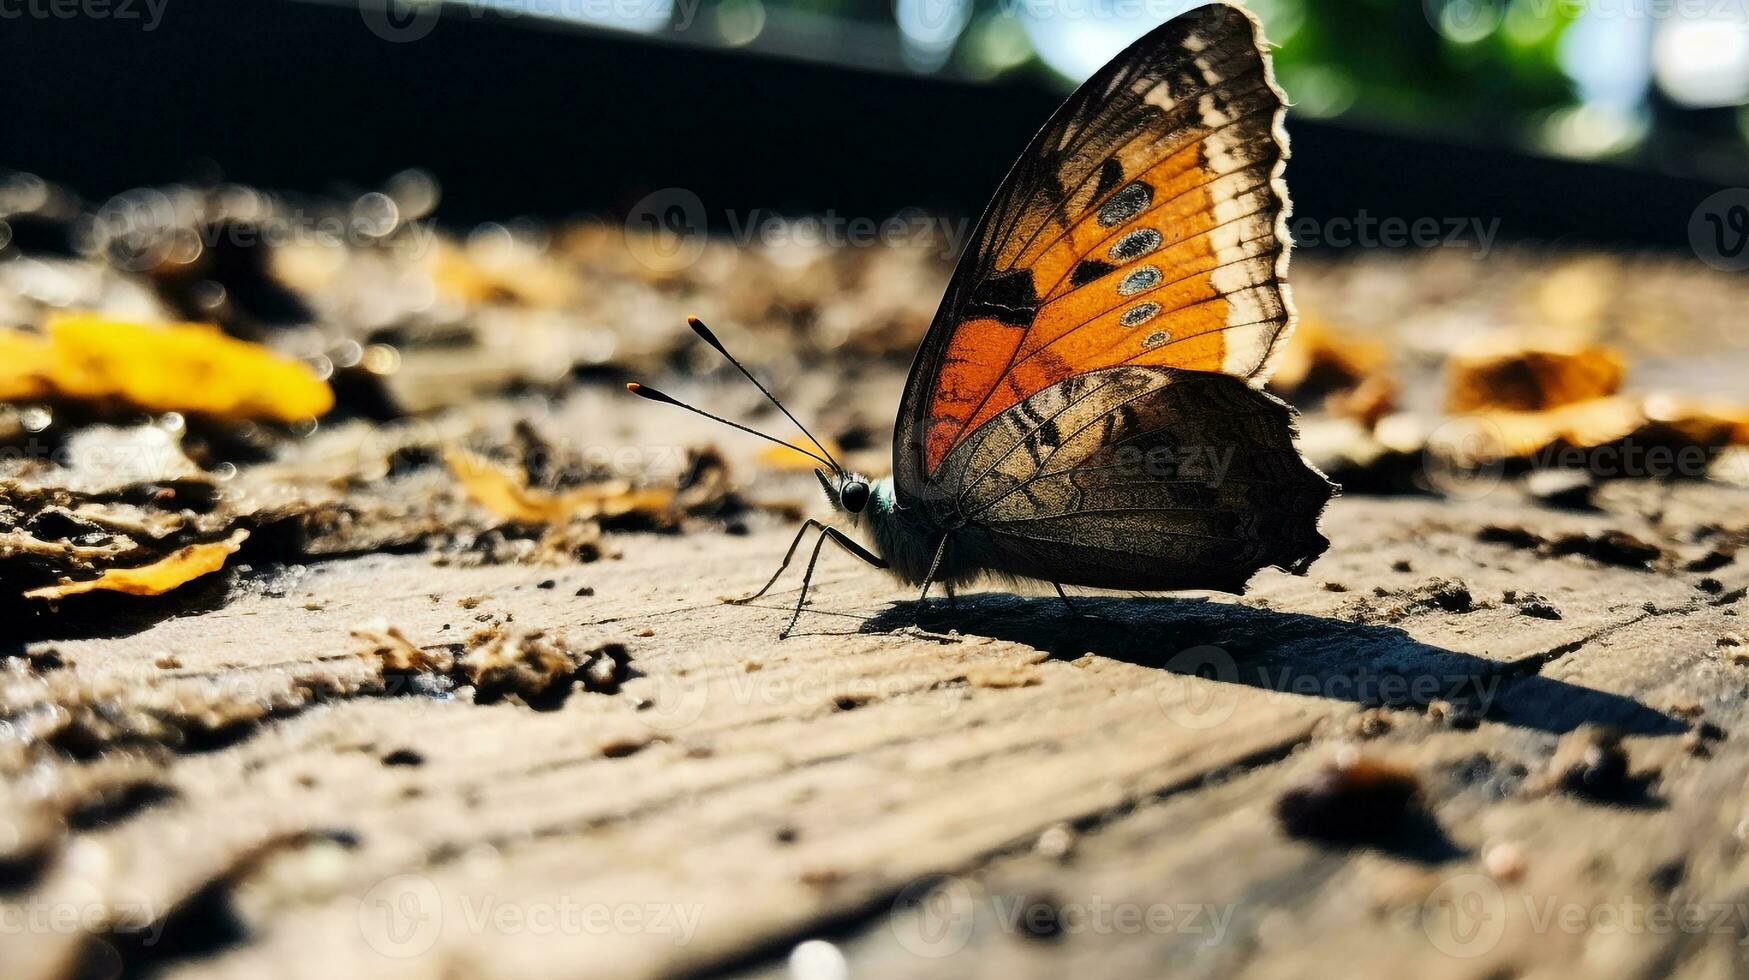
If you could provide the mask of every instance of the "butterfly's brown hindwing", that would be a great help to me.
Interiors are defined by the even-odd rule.
[[[1155,591],[1198,589],[1238,592],[1256,571],[1269,565],[1300,572],[1328,547],[1316,524],[1335,488],[1305,462],[1293,444],[1293,413],[1285,404],[1229,375],[1126,365],[1066,379],[1011,407],[953,450],[940,469],[942,477],[953,489],[952,508],[987,535],[993,567],[1010,574],[1084,586]]]
[[[946,485],[937,472],[952,450],[986,423],[1037,392],[1070,377],[1126,363],[1227,373],[1261,385],[1271,354],[1291,326],[1292,308],[1284,287],[1287,201],[1280,177],[1286,146],[1279,127],[1283,106],[1251,15],[1223,3],[1188,12],[1150,33],[1089,79],[1045,125],[996,194],[962,259],[908,381],[898,423],[894,470],[902,496],[939,501]]]

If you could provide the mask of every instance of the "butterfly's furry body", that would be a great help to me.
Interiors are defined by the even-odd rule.
[[[902,506],[897,499],[891,477],[872,482],[869,506],[860,514],[845,512],[845,516],[889,566],[887,570],[903,583],[919,587],[927,580],[954,588],[994,576],[1006,581],[1015,581],[1018,577],[993,567],[998,559],[987,534],[977,527],[964,525],[950,529],[938,526],[922,508]],[[939,551],[942,557],[931,579],[930,572]]]

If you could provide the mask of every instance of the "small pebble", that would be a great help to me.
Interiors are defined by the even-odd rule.
[[[1501,881],[1514,882],[1522,878],[1528,867],[1528,862],[1522,847],[1514,843],[1497,843],[1488,847],[1484,854],[1483,860],[1484,868],[1491,877]]]
[[[1063,860],[1072,854],[1076,843],[1076,834],[1067,824],[1056,824],[1042,832],[1035,844],[1035,852],[1044,857],[1055,860]]]

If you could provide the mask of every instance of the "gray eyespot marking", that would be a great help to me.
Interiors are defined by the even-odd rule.
[[[1103,227],[1113,227],[1123,224],[1142,212],[1152,202],[1152,189],[1148,184],[1133,182],[1122,188],[1107,201],[1097,212],[1097,222]]]
[[[1142,344],[1145,349],[1150,349],[1158,347],[1168,342],[1171,338],[1170,334],[1165,331],[1155,331],[1146,337]]]
[[[1162,235],[1157,230],[1150,228],[1140,228],[1128,233],[1113,244],[1108,253],[1110,258],[1119,262],[1125,262],[1139,258],[1159,248],[1163,241]]]
[[[1145,302],[1130,309],[1121,315],[1120,322],[1124,327],[1137,327],[1147,322],[1160,313],[1161,309],[1160,304],[1153,302]]]
[[[1120,295],[1128,296],[1159,285],[1163,280],[1163,274],[1156,266],[1145,266],[1131,272],[1122,279],[1117,288]]]

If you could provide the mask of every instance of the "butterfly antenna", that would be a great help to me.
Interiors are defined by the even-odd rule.
[[[846,472],[822,442],[815,437],[753,374],[732,355],[708,327],[697,316],[688,316],[687,320],[689,325],[700,338],[715,349],[733,365],[785,415],[805,435],[809,438],[826,458],[821,460],[839,474]],[[808,453],[818,460],[820,456]]]
[[[688,404],[679,401],[671,396],[650,387],[636,383],[629,383],[625,386],[630,393],[649,400],[669,404],[800,453],[841,472],[836,463],[804,448],[789,443],[746,426],[707,412]]]

